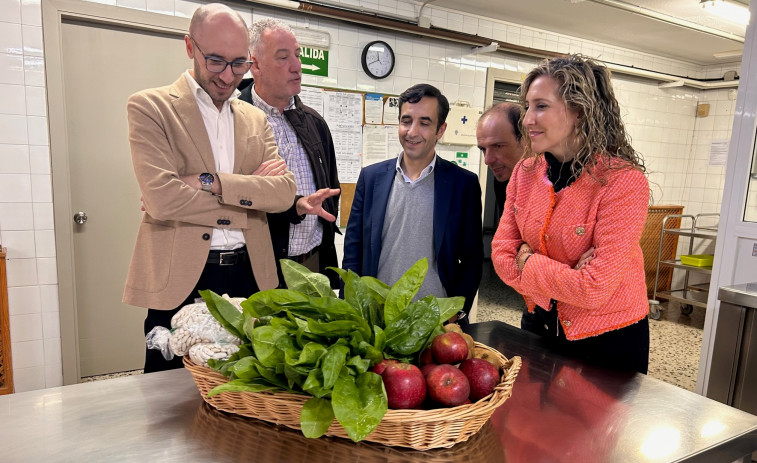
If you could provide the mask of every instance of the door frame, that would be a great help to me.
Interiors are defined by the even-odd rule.
[[[151,32],[185,35],[189,25],[189,19],[76,0],[41,0],[44,50],[50,150],[57,267],[63,385],[74,384],[80,381],[76,284],[72,222],[73,212],[71,201],[71,176],[69,160],[67,134],[67,116],[63,76],[62,21],[69,20],[124,27]],[[103,72],[97,78],[107,78],[107,73]]]
[[[489,67],[487,70],[484,111],[492,106],[494,94],[494,87],[495,81],[499,81],[516,84],[520,85],[525,77],[525,74],[518,72]],[[481,189],[481,202],[482,206],[481,219],[483,223],[486,206],[486,198],[487,184],[489,172],[482,155],[480,159],[478,176]],[[471,322],[475,323],[477,320],[478,296],[477,292],[469,315]]]

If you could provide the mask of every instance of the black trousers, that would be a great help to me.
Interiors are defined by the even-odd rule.
[[[182,304],[177,308],[170,310],[164,310],[148,309],[148,313],[144,323],[144,331],[145,335],[156,326],[161,326],[171,329],[171,318],[184,306],[195,302],[195,298],[200,298],[198,291],[203,290],[211,290],[220,295],[227,294],[232,297],[247,297],[259,291],[259,289],[254,277],[249,259],[234,265],[222,266],[218,264],[206,264],[202,273],[195,287]],[[145,365],[144,369],[145,373],[174,369],[183,367],[182,357],[174,357],[170,362],[165,359],[159,350],[146,349]]]
[[[648,370],[650,336],[649,331],[649,323],[647,317],[629,326],[584,339],[570,341],[566,338],[563,328],[558,322],[556,308],[548,311],[536,305],[534,313],[530,313],[524,310],[521,321],[521,328],[544,337],[555,351],[563,355],[580,359],[587,363],[610,369],[622,371],[635,371],[646,375]]]

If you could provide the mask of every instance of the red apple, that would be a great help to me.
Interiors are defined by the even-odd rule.
[[[458,369],[468,378],[470,386],[470,399],[474,402],[492,393],[495,387],[500,381],[500,374],[497,368],[487,361],[480,358],[470,358],[462,362]]]
[[[424,377],[435,367],[439,365],[433,363],[429,363],[427,364],[426,364],[421,367],[421,371],[424,375]]]
[[[457,332],[450,331],[439,335],[434,338],[431,345],[431,352],[436,363],[441,364],[458,364],[467,358],[468,350],[468,346],[464,338]]]
[[[425,349],[421,352],[421,353],[419,357],[419,366],[422,367],[425,365],[430,364],[435,364],[430,347]]]
[[[380,363],[376,364],[372,369],[373,372],[377,374],[382,375],[386,368],[389,364],[397,363],[399,362],[395,359],[383,359]]]
[[[465,403],[469,396],[470,392],[470,387],[467,379],[463,373],[457,368],[452,365],[446,364],[435,366],[426,376],[426,381],[429,396],[436,402],[449,407],[457,406]]]
[[[412,409],[420,406],[426,396],[426,381],[420,369],[414,365],[396,362],[387,365],[382,375],[381,374],[388,399],[388,407],[391,409]]]

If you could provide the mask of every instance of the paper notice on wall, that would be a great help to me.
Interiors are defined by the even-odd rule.
[[[363,95],[359,93],[325,91],[324,96],[324,117],[327,122],[332,133],[336,130],[357,130],[358,134],[363,121]]]
[[[397,125],[393,126],[389,125],[384,127],[387,137],[387,142],[388,158],[396,158],[403,149],[403,148],[399,140]]]
[[[383,119],[383,95],[371,93],[367,93],[365,96],[365,124],[381,124]]]
[[[726,165],[727,158],[728,154],[729,144],[729,139],[718,139],[716,140],[712,140],[710,144],[709,162],[709,166],[722,166]]]
[[[402,146],[399,142],[396,126],[372,126],[366,125],[363,129],[363,167],[389,159],[395,159],[402,150]]]
[[[389,124],[397,125],[399,117],[399,97],[390,97],[385,100],[384,106],[383,123],[388,125]]]
[[[324,115],[324,92],[321,88],[309,87],[303,86],[299,95],[300,100],[301,99],[302,103],[310,107],[316,111],[322,116]]]
[[[362,132],[359,125],[357,128],[349,129],[331,129],[332,136],[335,148],[337,167],[340,183],[356,183],[358,178],[362,163]]]
[[[362,166],[364,167],[386,160],[388,151],[387,138],[385,127],[381,125],[367,125],[363,127],[363,161]]]

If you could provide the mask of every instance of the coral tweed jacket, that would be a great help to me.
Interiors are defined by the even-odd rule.
[[[555,193],[547,174],[547,162],[540,157],[522,160],[515,168],[508,186],[504,211],[492,244],[492,262],[500,278],[524,296],[529,311],[533,311],[535,304],[550,311],[550,299],[556,300],[559,320],[568,340],[582,339],[630,325],[644,318],[649,311],[642,252],[639,242],[647,213],[649,194],[648,182],[643,172],[632,168],[610,169],[607,163],[600,162],[593,170],[594,178],[585,171],[570,186]],[[514,262],[517,250],[524,241],[534,250],[521,273]],[[573,269],[583,253],[595,246],[595,258],[580,270]],[[614,159],[612,167],[622,167],[621,160]]]

